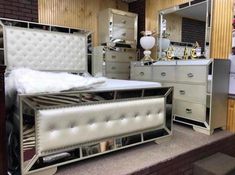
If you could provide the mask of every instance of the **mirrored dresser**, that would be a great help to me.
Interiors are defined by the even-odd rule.
[[[93,51],[92,60],[92,75],[97,76],[95,75],[100,75],[105,76],[109,78],[116,79],[130,79],[130,62],[137,60],[137,49],[136,51],[137,43],[137,22],[138,16],[137,14],[119,10],[115,9],[108,8],[100,12],[99,15],[98,21],[99,46],[94,47]]]
[[[201,60],[192,60],[188,61],[184,60],[172,61],[159,61],[149,65],[142,62],[131,62],[131,79],[136,80],[152,81],[161,82],[163,86],[174,86],[174,105],[173,109],[174,117],[174,121],[190,125],[192,125],[194,130],[204,133],[209,135],[213,133],[216,128],[226,129],[227,105],[227,100],[229,84],[229,60],[217,59],[205,59]]]
[[[134,13],[109,8],[99,12],[98,21],[99,42],[102,46],[104,44],[109,45],[114,43],[118,43],[118,44],[123,46],[126,45],[131,46],[131,48],[136,48],[137,40],[137,23],[138,15]]]
[[[130,79],[130,63],[131,61],[135,61],[137,57],[136,49],[128,48],[120,48],[110,49],[103,46],[96,46],[98,47],[94,47],[93,51],[92,66],[92,74],[94,75],[101,74],[106,77],[114,79]]]

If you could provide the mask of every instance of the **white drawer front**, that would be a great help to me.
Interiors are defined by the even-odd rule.
[[[129,74],[119,74],[111,73],[107,73],[106,76],[107,78],[116,79],[121,79],[128,80],[129,78]]]
[[[129,73],[130,71],[130,63],[126,63],[110,62],[106,62],[106,72],[109,73]]]
[[[163,81],[170,82],[174,82],[175,80],[175,66],[154,66],[153,69],[153,80],[156,81],[165,82]]]
[[[175,84],[174,87],[174,98],[178,99],[185,100],[197,103],[202,103],[200,104],[206,105],[206,86],[201,85],[197,85],[179,84]]]
[[[132,51],[134,52],[121,52],[111,51],[107,51],[106,54],[106,58],[105,56],[106,61],[121,62],[128,62],[136,60],[137,54],[136,56],[136,52]]]
[[[135,34],[134,29],[130,29],[118,27],[113,27],[112,36],[113,39],[121,39],[127,41],[134,41],[135,39]]]
[[[143,67],[139,66],[141,67],[135,66],[137,67],[131,67],[131,79],[134,80],[139,80],[152,81],[152,71],[151,67]]]
[[[178,116],[184,117],[190,119],[203,122],[206,120],[206,106],[201,104],[193,103],[191,103],[179,100],[175,100],[174,103],[174,114]]]
[[[117,14],[113,14],[113,25],[115,26],[127,28],[134,28],[135,24],[135,17],[126,16]]]
[[[207,81],[207,67],[205,66],[187,66],[183,65],[185,66],[177,66],[176,69],[176,80],[182,82],[201,83],[206,83]]]

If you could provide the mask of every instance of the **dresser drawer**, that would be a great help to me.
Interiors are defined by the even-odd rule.
[[[127,16],[125,15],[113,14],[113,25],[116,26],[126,28],[134,28],[135,24],[135,17]]]
[[[206,83],[207,81],[207,67],[205,66],[189,66],[183,65],[185,66],[177,66],[176,69],[176,81],[182,82],[197,83]]]
[[[174,100],[174,115],[175,115],[183,117],[197,121],[199,121],[204,122],[206,119],[206,106],[201,104],[187,102],[179,100]]]
[[[109,73],[128,73],[129,75],[130,69],[130,63],[126,63],[110,62],[106,62],[106,72]]]
[[[206,105],[206,94],[207,96],[206,90],[206,86],[202,85],[198,85],[180,84],[174,84],[174,98],[178,99],[185,100],[192,102],[199,103],[205,105]]]
[[[134,66],[132,67],[131,68],[131,79],[134,80],[139,80],[152,81],[152,67],[145,66],[147,67],[141,66]]]
[[[123,73],[124,74],[119,73],[121,74],[115,73],[117,74],[113,73],[107,73],[106,76],[107,78],[116,79],[122,79],[126,80],[130,79],[129,74],[125,74]]]
[[[127,41],[134,41],[135,39],[135,34],[134,29],[131,29],[119,27],[113,27],[112,33],[111,34],[113,39],[121,39]]]
[[[111,51],[107,51],[106,54],[105,59],[107,60],[105,61],[121,62],[128,62],[136,60],[136,58],[137,56],[135,51],[131,52],[123,52]]]
[[[153,69],[153,79],[154,81],[165,82],[163,81],[170,82],[174,82],[175,80],[175,66],[154,66]]]

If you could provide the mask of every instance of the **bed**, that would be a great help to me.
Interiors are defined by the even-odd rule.
[[[55,174],[58,166],[100,155],[133,146],[152,141],[160,143],[171,138],[172,134],[172,103],[173,87],[161,87],[159,83],[117,80],[105,79],[105,83],[101,83],[95,87],[94,84],[77,89],[67,89],[59,92],[27,91],[18,92],[14,106],[14,127],[19,130],[20,136],[20,160],[21,165],[20,170],[22,175],[29,174],[42,175],[49,174]],[[8,73],[12,73],[15,69],[23,67],[41,71],[76,73],[78,77],[81,74],[86,74],[87,68],[87,32],[82,30],[18,21],[14,21],[2,20],[3,35],[4,43],[4,55]]]

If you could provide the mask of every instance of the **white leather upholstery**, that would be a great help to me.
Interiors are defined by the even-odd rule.
[[[45,152],[53,152],[53,150],[64,149],[80,144],[124,134],[129,134],[133,132],[141,131],[147,129],[162,127],[165,120],[164,99],[162,96],[161,98],[147,99],[120,102],[116,102],[101,104],[95,104],[83,106],[70,107],[55,109],[51,109],[39,110],[36,117],[37,127],[37,136],[38,144],[37,142],[38,153],[41,154]]]
[[[87,70],[86,45],[86,36],[79,34],[71,34],[58,32],[48,31],[36,29],[29,29],[10,26],[5,26],[4,29],[5,33],[4,37],[5,55],[5,61],[9,70],[20,67],[25,67],[40,70],[64,71],[71,72],[81,72]]]

